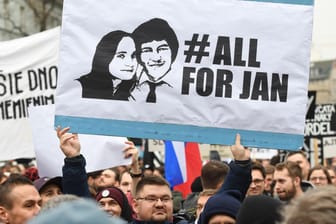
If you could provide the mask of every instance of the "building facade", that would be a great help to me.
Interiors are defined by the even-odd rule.
[[[310,74],[309,86],[309,90],[314,91],[316,91],[316,104],[336,104],[336,59],[332,60],[330,60],[315,62],[311,63]]]

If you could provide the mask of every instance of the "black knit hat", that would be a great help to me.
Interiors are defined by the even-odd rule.
[[[278,200],[265,195],[258,195],[256,196],[249,196],[244,200],[240,209],[237,216],[237,220],[236,224],[274,224],[279,221],[280,221],[281,217],[279,211],[282,203]]]
[[[230,216],[231,218],[236,219],[236,216],[241,205],[240,199],[241,197],[241,193],[237,190],[229,190],[224,192],[223,192],[210,197],[205,205],[204,209],[201,216],[201,223],[203,224],[207,224],[212,216],[221,214],[224,215]]]

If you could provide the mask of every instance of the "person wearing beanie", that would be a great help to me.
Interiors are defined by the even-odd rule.
[[[98,192],[95,198],[96,200],[102,208],[102,209],[112,216],[115,216],[120,217],[127,221],[131,221],[132,219],[132,210],[130,205],[126,196],[119,188],[115,187],[110,187]]]
[[[246,148],[240,144],[240,136],[238,133],[236,136],[235,145],[231,145],[231,151],[235,160],[229,164],[230,170],[223,184],[216,194],[208,199],[198,221],[199,224],[204,224],[225,223],[234,224],[238,213],[239,209],[248,189],[252,179],[251,174],[251,168],[250,151]]]
[[[241,194],[238,190],[229,190],[222,194],[216,194],[213,196],[209,198],[203,211],[204,213],[203,223],[217,223],[216,220],[221,220],[221,223],[235,223],[236,217],[237,214],[241,205],[241,200],[240,202]],[[212,220],[212,222],[209,221]]]
[[[280,212],[282,203],[278,200],[266,195],[258,195],[254,196],[250,196],[245,199],[242,204],[237,216],[237,220],[236,224],[275,224],[281,220],[281,216]]]

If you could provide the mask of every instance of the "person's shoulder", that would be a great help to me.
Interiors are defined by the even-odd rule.
[[[303,180],[302,182],[301,180],[301,184],[300,184],[303,191],[304,192],[305,192],[309,189],[312,189],[316,187],[311,183],[311,182]]]

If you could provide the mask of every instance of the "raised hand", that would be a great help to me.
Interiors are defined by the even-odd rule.
[[[250,150],[242,145],[241,144],[241,139],[240,134],[236,134],[235,144],[230,147],[232,154],[235,160],[241,160],[239,161],[248,160],[250,159]]]
[[[57,130],[57,135],[60,141],[60,147],[65,156],[68,158],[76,157],[76,156],[80,155],[80,143],[77,134],[69,133],[67,132],[71,129],[68,127],[62,129],[59,127],[57,127],[56,132]]]
[[[126,141],[125,143],[126,145],[123,150],[125,158],[129,158],[132,157],[132,162],[135,162],[135,159],[137,163],[138,157],[138,151],[133,142],[131,141]]]

